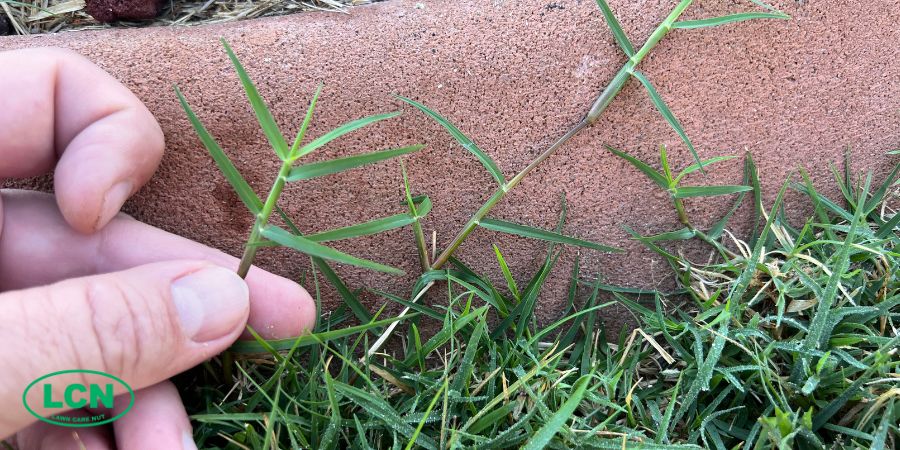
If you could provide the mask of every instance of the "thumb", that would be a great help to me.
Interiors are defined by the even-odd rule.
[[[155,384],[204,361],[223,350],[242,333],[249,311],[249,291],[244,281],[233,272],[203,261],[174,261],[146,265],[115,273],[66,280],[52,285],[0,294],[0,367],[4,368],[0,381],[0,415],[0,439],[36,420],[23,405],[23,391],[37,378],[52,372],[76,369],[101,371],[122,379],[134,390]],[[65,386],[75,383],[87,385],[98,380],[85,380],[92,375],[69,373],[55,377],[50,391],[58,399],[63,397]],[[25,399],[38,415],[47,415],[62,412],[42,407],[43,389],[30,389]],[[116,395],[127,392],[123,386],[117,386]]]

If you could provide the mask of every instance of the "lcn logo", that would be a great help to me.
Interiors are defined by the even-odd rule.
[[[35,380],[27,386],[23,394],[23,404],[30,413],[42,421],[56,425],[70,427],[88,427],[110,423],[122,417],[132,408],[135,398],[134,392],[129,385],[119,378],[103,372],[90,370],[67,370],[47,374]],[[71,416],[62,414],[70,410],[84,408],[113,410],[116,385],[124,388],[130,396],[130,401],[126,408],[113,417],[102,413],[90,416]],[[80,383],[64,383],[65,379],[72,379],[71,374],[82,374],[82,378],[90,381],[86,384]],[[36,413],[36,409],[42,409],[47,416]]]

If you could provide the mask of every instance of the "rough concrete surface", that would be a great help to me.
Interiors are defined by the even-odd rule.
[[[348,120],[373,113],[402,109],[405,115],[343,138],[312,156],[321,159],[418,143],[428,143],[427,149],[406,159],[414,191],[430,195],[436,206],[426,222],[426,233],[436,230],[438,246],[446,245],[495,186],[480,164],[432,121],[391,97],[397,93],[422,101],[454,122],[494,158],[509,178],[581,117],[624,61],[593,0],[473,0],[420,2],[395,0],[352,10],[352,14],[318,13],[193,28],[156,28],[0,38],[0,50],[32,46],[61,46],[80,52],[117,77],[145,101],[166,132],[168,152],[156,177],[125,208],[146,222],[238,255],[252,220],[197,140],[176,100],[171,85],[179,84],[199,115],[259,193],[266,192],[278,167],[217,38],[225,37],[235,49],[287,134],[294,134],[317,82],[326,83],[311,132],[314,137]],[[894,1],[849,0],[829,2],[777,2],[793,21],[752,21],[711,29],[673,31],[641,65],[686,129],[702,157],[752,152],[761,171],[767,206],[790,171],[804,165],[825,192],[833,192],[828,166],[850,146],[858,169],[872,168],[882,175],[890,162],[884,153],[900,146],[900,27],[900,9]],[[610,282],[635,286],[666,285],[668,274],[664,264],[626,237],[624,223],[645,234],[677,229],[677,218],[662,192],[629,165],[603,150],[603,142],[655,161],[659,144],[668,145],[676,167],[690,163],[688,152],[654,108],[641,86],[632,80],[594,127],[585,131],[516,188],[491,216],[549,228],[556,222],[562,192],[569,201],[566,233],[627,248],[625,256],[581,251],[583,275],[599,272]],[[281,203],[305,231],[323,230],[402,211],[399,164],[393,162],[289,186]],[[419,268],[412,232],[407,229],[336,245],[341,250],[401,267],[411,275],[404,278],[341,266],[352,287],[370,286],[406,295]],[[525,277],[543,261],[545,245],[478,229],[460,250],[461,260],[500,278],[490,243],[498,243],[515,271]],[[633,42],[641,43],[676,1],[609,1]],[[562,303],[576,249],[569,248],[541,298],[541,315],[550,318]],[[308,268],[307,257],[264,248],[257,262],[267,269],[295,278]],[[700,18],[752,8],[751,2],[701,1],[690,7],[684,18]],[[690,182],[732,184],[740,181],[741,160],[733,160]],[[688,201],[689,213],[700,223],[712,223],[731,199],[713,202]],[[808,208],[796,195],[787,207],[799,218]],[[337,303],[336,295],[326,288],[329,308]],[[383,300],[363,294],[373,308]],[[47,187],[46,181],[30,180],[29,185]]]

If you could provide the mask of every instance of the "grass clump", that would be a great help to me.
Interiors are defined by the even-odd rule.
[[[499,286],[454,258],[445,270],[431,272],[420,282],[446,282],[446,305],[422,306],[403,296],[373,290],[389,303],[411,307],[400,343],[393,351],[371,354],[366,351],[387,322],[376,313],[371,323],[345,329],[353,314],[343,305],[321,323],[314,334],[282,342],[255,342],[257,352],[271,344],[268,357],[245,355],[238,363],[237,385],[222,385],[213,369],[192,375],[207,389],[193,393],[195,433],[203,446],[229,448],[675,448],[896,448],[900,434],[900,359],[898,355],[900,298],[897,216],[894,212],[896,168],[881,185],[873,189],[870,176],[857,181],[836,173],[844,199],[834,200],[819,194],[803,173],[785,183],[773,205],[763,208],[755,166],[748,155],[744,164],[748,190],[736,195],[735,209],[751,198],[761,226],[745,241],[726,231],[708,230],[703,238],[680,232],[637,238],[670,262],[679,284],[676,292],[638,291],[604,284],[599,276],[582,277],[577,263],[571,275],[567,309],[552,324],[539,325],[534,318],[535,300],[563,250],[557,242],[549,242],[543,265],[520,287],[498,248],[497,255],[507,286]],[[785,192],[790,189],[802,194],[816,214],[794,227],[783,212]],[[615,304],[626,306],[635,316],[635,324],[612,336],[601,312]],[[711,248],[711,261],[697,264],[672,250],[673,240],[689,240]],[[421,330],[437,329],[427,337]]]

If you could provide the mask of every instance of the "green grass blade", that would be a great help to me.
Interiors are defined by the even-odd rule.
[[[477,157],[482,164],[501,186],[505,186],[506,182],[502,172],[494,161],[469,138],[464,134],[455,126],[446,119],[424,105],[414,100],[400,96],[399,95],[397,98],[415,107],[443,126],[460,145]]]
[[[678,29],[694,29],[718,26],[733,23],[756,19],[774,19],[789,20],[790,16],[780,13],[748,12],[746,13],[739,13],[704,19],[679,21],[674,24],[673,28]]]
[[[406,147],[388,150],[373,152],[342,158],[305,164],[292,169],[286,179],[289,182],[301,180],[305,180],[337,173],[363,166],[387,160],[399,156],[415,152],[425,147],[423,145],[415,145]]]
[[[675,198],[706,197],[732,194],[751,191],[752,187],[748,186],[728,185],[723,185],[721,186],[694,186],[676,187],[674,194]]]
[[[537,228],[496,219],[485,218],[479,222],[479,226],[490,230],[557,243],[577,246],[607,252],[622,252],[623,250],[593,242],[584,240]]]
[[[643,237],[646,242],[669,241],[676,240],[686,240],[694,238],[697,235],[696,231],[685,227],[681,229],[673,231],[660,233],[659,234]]]
[[[353,238],[376,234],[409,225],[416,220],[408,214],[402,213],[358,224],[313,234],[306,235],[305,238],[311,241],[319,243]]]
[[[860,192],[856,210],[848,232],[835,258],[835,263],[825,289],[816,306],[816,313],[812,317],[808,333],[803,346],[805,350],[818,349],[829,336],[825,335],[826,324],[832,312],[832,308],[844,275],[850,264],[850,249],[855,237],[864,212],[864,203],[868,194],[871,178],[870,174],[864,187]]]
[[[736,156],[724,156],[716,157],[705,160],[700,163],[695,163],[689,166],[684,169],[676,176],[674,180],[675,184],[679,183],[681,179],[685,176],[689,174],[716,163],[725,161],[730,160],[736,158]]]
[[[574,383],[571,395],[540,429],[532,436],[522,448],[524,450],[537,450],[546,448],[552,439],[567,423],[572,417],[572,415],[581,402],[587,389],[592,376],[590,375],[583,375]]]
[[[409,450],[413,449],[418,437],[425,425],[428,418],[447,386],[447,379],[445,378],[443,383],[433,398],[423,415],[413,435],[408,442],[408,443],[404,450]]]
[[[296,158],[302,157],[329,143],[334,140],[344,135],[374,123],[401,115],[400,112],[387,113],[374,115],[351,121],[343,124],[303,146],[298,152]]]
[[[743,203],[746,193],[740,193],[730,210],[721,218],[707,231],[707,235],[712,239],[718,239],[723,233],[730,219]],[[748,151],[745,156],[744,171],[742,184],[751,186],[752,193],[756,199],[761,196],[758,180],[756,177],[756,168]],[[753,221],[754,225],[754,229],[751,235],[755,236],[758,225],[759,213],[757,213]],[[756,208],[758,208],[758,202]]]
[[[290,157],[292,160],[297,158],[297,152],[298,152],[312,119],[317,102],[323,88],[323,86],[320,82],[308,107],[304,120],[298,133],[290,150]]]
[[[701,165],[700,172],[705,173],[702,167],[702,163],[694,147],[677,118],[674,115],[654,87],[642,72],[634,71],[633,76],[639,80],[645,87],[652,101],[661,114],[664,118],[681,138],[692,154],[697,164]]]
[[[397,317],[375,321],[361,325],[332,330],[324,332],[277,340],[267,340],[265,346],[255,341],[248,341],[240,340],[234,343],[228,350],[237,353],[266,353],[271,349],[282,351],[289,350],[294,347],[301,347],[319,344],[352,335],[367,331],[374,328],[378,328],[398,321],[412,318],[418,316],[418,313],[411,313],[403,317]]]
[[[493,247],[495,254],[502,271],[508,287],[515,298],[518,300],[520,299],[520,294],[516,283],[502,254],[500,250],[496,244],[494,244]],[[900,214],[897,215],[900,217]]]
[[[334,271],[324,259],[311,256],[312,262],[326,278],[336,289],[346,305],[350,308],[354,315],[359,319],[361,323],[366,323],[371,321],[372,317],[368,310],[362,304],[357,297]],[[276,205],[276,209],[281,218],[294,235],[302,235],[302,233],[284,211]]]
[[[289,247],[308,255],[338,262],[388,273],[400,275],[405,274],[402,270],[375,262],[359,258],[322,245],[302,237],[294,235],[280,228],[273,226],[268,226],[262,230],[262,235],[267,238],[284,246]]]
[[[335,440],[338,434],[342,420],[340,407],[337,401],[333,385],[333,380],[327,369],[322,371],[325,381],[325,388],[331,415],[330,420],[319,444],[319,448],[328,449],[333,448],[337,448],[337,443]]]
[[[328,264],[325,260],[316,257],[312,257],[313,262],[319,270],[325,277],[336,289],[344,302],[358,319],[363,323],[371,322],[372,316],[365,306],[364,307],[358,298]]]
[[[634,48],[609,6],[605,0],[597,0],[597,3],[600,8],[607,23],[617,43],[627,56],[631,57],[634,53]]]
[[[249,76],[225,39],[220,39],[238,75],[260,125],[264,133],[278,156],[282,160],[286,160],[288,157],[289,148],[272,115]]]
[[[335,381],[334,385],[337,391],[376,417],[387,426],[409,439],[416,435],[415,429],[404,420],[397,411],[385,399],[375,396],[367,391],[341,382]],[[437,450],[437,443],[428,436],[423,435],[419,435],[417,441],[418,444],[427,449]]]
[[[642,161],[622,151],[616,149],[608,145],[604,145],[607,149],[616,155],[626,160],[643,173],[661,188],[666,189],[670,188],[668,181],[665,176],[658,172],[650,166]]]
[[[210,154],[220,170],[242,201],[253,214],[258,214],[262,208],[263,204],[259,198],[239,172],[231,161],[207,130],[199,119],[192,110],[179,88],[176,85],[175,90],[179,100],[188,117],[189,120],[199,137],[204,146]]]

